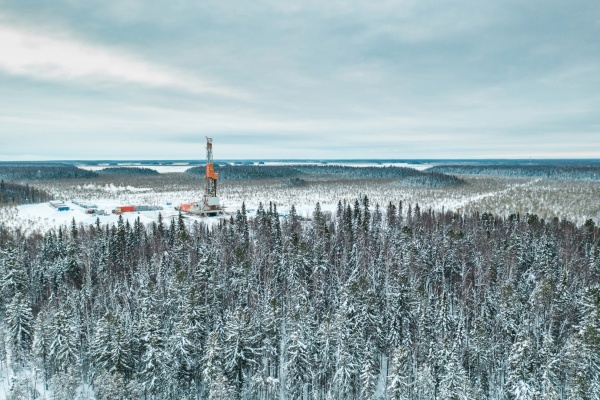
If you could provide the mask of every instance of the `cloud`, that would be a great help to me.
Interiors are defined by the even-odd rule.
[[[599,154],[600,144],[593,136],[599,132],[600,41],[590,39],[600,35],[600,11],[592,0],[575,0],[576,6],[555,0],[522,3],[511,0],[492,3],[464,0],[443,4],[431,0],[329,1],[258,0],[254,2],[208,0],[204,2],[123,0],[117,1],[30,0],[0,4],[0,151],[6,154],[54,154],[63,158],[95,157],[184,158],[198,155],[192,144],[206,134],[215,136],[221,157],[328,157],[333,158],[368,157],[444,157],[555,154],[576,155]],[[88,146],[64,146],[80,140]]]
[[[0,25],[0,44],[3,54],[0,58],[0,69],[10,74],[31,77],[36,79],[103,83],[129,83],[159,88],[168,88],[197,93],[205,93],[229,97],[241,97],[245,96],[239,90],[205,81],[193,76],[145,61],[122,51],[98,45],[86,43],[70,38],[63,38],[50,37],[19,28]]]

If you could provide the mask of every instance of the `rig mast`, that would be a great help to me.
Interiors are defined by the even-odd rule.
[[[206,187],[204,190],[204,204],[205,208],[214,209],[219,209],[219,199],[217,196],[217,181],[219,178],[219,174],[215,172],[215,166],[213,162],[212,153],[212,139],[207,136],[206,139]]]
[[[206,198],[217,197],[217,187],[218,173],[215,173],[214,168],[213,160],[212,143],[212,138],[206,137],[207,142],[206,147],[206,179],[205,196]]]
[[[205,181],[206,179],[204,194],[202,201],[182,204],[176,209],[190,214],[194,214],[202,216],[216,216],[224,213],[224,208],[221,206],[219,197],[217,195],[218,172],[217,174],[214,169],[212,145],[212,138],[206,137],[206,168]]]

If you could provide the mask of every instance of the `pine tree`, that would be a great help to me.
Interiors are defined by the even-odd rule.
[[[386,212],[387,224],[389,228],[397,227],[396,226],[397,218],[397,209],[395,205],[390,201],[387,207]]]
[[[247,250],[250,244],[250,235],[248,221],[247,213],[246,209],[245,202],[242,202],[241,212],[242,216],[241,223],[242,221],[242,231],[244,248]]]
[[[387,392],[392,400],[407,400],[412,398],[412,390],[413,380],[411,366],[410,354],[407,348],[403,346],[399,346],[393,353],[387,379]]]
[[[9,334],[9,342],[11,353],[11,360],[14,366],[22,366],[25,361],[28,360],[31,349],[33,334],[33,318],[29,302],[25,299],[21,293],[16,293],[6,311],[6,317],[5,319]]]
[[[179,212],[178,217],[178,221],[177,225],[178,231],[178,236],[181,242],[186,242],[189,238],[189,237],[183,216],[181,212]]]
[[[60,270],[60,274],[64,275],[64,280],[71,283],[77,287],[80,287],[82,282],[82,273],[80,264],[79,253],[76,245],[73,241],[69,241],[66,248],[66,254],[61,264]]]
[[[358,392],[360,368],[357,358],[360,346],[359,337],[356,332],[352,332],[351,321],[347,318],[352,315],[351,302],[343,301],[335,321],[336,363],[335,372],[332,381],[332,387],[335,393],[342,398],[354,398]]]
[[[52,400],[76,399],[77,387],[81,384],[80,375],[77,367],[73,365],[69,365],[64,371],[61,371],[54,375],[50,387]]]
[[[74,240],[76,240],[78,236],[79,231],[74,217],[73,216],[71,223],[71,238]]]
[[[371,216],[369,206],[369,200],[366,194],[363,198],[362,203],[363,208],[362,225],[364,232],[368,232],[370,228]]]
[[[372,344],[367,346],[361,358],[362,360],[362,367],[360,373],[360,398],[365,400],[374,398],[377,387],[377,382],[379,375],[379,362],[378,353],[375,347]]]
[[[440,398],[452,400],[475,400],[472,395],[472,389],[468,377],[460,359],[459,359],[456,348],[453,348],[450,353],[446,358],[443,377],[440,382],[439,393]]]
[[[559,378],[560,371],[558,371],[559,360],[557,356],[554,342],[551,331],[550,329],[544,336],[543,345],[540,356],[542,365],[541,366],[541,380],[540,399],[545,400],[556,400],[560,399],[558,388],[560,383]]]
[[[210,400],[219,400],[233,397],[233,390],[226,376],[224,366],[223,351],[218,332],[214,331],[209,334],[208,338],[206,351],[202,361],[203,368],[202,372],[202,376],[207,389],[207,398]]]
[[[34,332],[32,348],[34,354],[36,367],[42,371],[44,384],[46,385],[48,382],[51,369],[49,362],[50,345],[49,338],[48,323],[45,310],[41,310],[38,314],[35,320],[33,332]]]
[[[600,399],[600,285],[595,285],[586,289],[582,296],[582,300],[579,306],[581,310],[582,318],[578,331],[572,339],[571,347],[569,353],[571,361],[569,369],[572,371],[571,384],[571,391],[570,395],[574,398],[589,399],[596,400]]]
[[[259,355],[259,350],[258,345],[259,337],[250,320],[246,309],[238,308],[227,316],[223,329],[224,333],[223,349],[225,360],[224,367],[230,381],[235,383],[237,387],[236,395],[241,396],[242,389],[245,383],[246,371],[249,365],[255,363]]]
[[[157,230],[158,236],[162,238],[164,236],[165,232],[164,220],[161,212],[158,216],[158,221]]]
[[[147,394],[155,395],[159,393],[163,379],[164,368],[166,367],[164,350],[165,344],[164,332],[156,314],[151,313],[145,317],[142,323],[141,339],[143,352],[141,360],[142,366],[141,375],[144,388]]]
[[[309,359],[309,349],[307,343],[308,337],[304,336],[300,326],[298,329],[292,332],[289,337],[287,343],[285,370],[286,382],[286,393],[292,398],[302,398],[307,384],[310,380],[311,373]]]
[[[27,288],[28,279],[26,271],[23,264],[19,258],[18,250],[13,244],[9,243],[4,249],[0,249],[0,293],[3,300],[6,301],[13,298],[16,293],[19,292],[24,293]]]
[[[520,332],[517,337],[515,343],[513,344],[509,358],[508,382],[507,383],[509,389],[515,400],[532,400],[536,398],[534,382],[532,382],[533,375],[532,354],[531,341],[524,332]]]
[[[49,322],[49,331],[48,336],[50,344],[48,356],[49,364],[54,371],[65,373],[79,363],[79,347],[80,343],[79,336],[79,322],[75,319],[71,306],[67,305],[57,311]]]
[[[316,233],[320,236],[324,232],[325,228],[325,214],[322,212],[320,203],[318,201],[315,206],[315,208],[313,212],[313,228]]]
[[[280,387],[279,370],[280,351],[282,346],[282,339],[281,330],[282,326],[281,311],[281,307],[279,303],[276,299],[272,298],[270,300],[264,299],[260,308],[260,316],[258,320],[260,325],[258,329],[261,335],[260,345],[262,357],[260,369],[258,369],[253,377],[253,392],[258,392],[269,398],[275,395],[278,391]]]
[[[6,400],[22,400],[35,399],[39,398],[39,393],[34,386],[33,382],[26,376],[20,375],[11,377],[9,390],[6,397]]]
[[[201,354],[199,350],[200,345],[199,341],[196,337],[196,332],[197,328],[194,326],[193,315],[193,310],[188,307],[182,307],[179,313],[178,319],[175,323],[167,344],[167,351],[171,358],[172,362],[172,368],[175,380],[186,387],[190,385],[194,377],[194,373],[197,363],[197,356]]]
[[[129,342],[122,328],[119,320],[111,313],[106,313],[98,322],[93,340],[91,344],[91,350],[93,358],[93,363],[98,371],[104,371],[109,374],[120,374],[125,377],[129,376],[131,369],[131,354]]]
[[[95,397],[99,400],[105,400],[124,399],[128,398],[127,393],[127,387],[126,382],[121,374],[117,373],[110,373],[103,371],[98,374],[94,380],[94,391]]]
[[[435,399],[435,391],[437,383],[436,382],[433,375],[431,366],[427,364],[422,364],[417,371],[417,377],[414,383],[414,394],[416,399]],[[481,398],[482,400],[485,398]]]

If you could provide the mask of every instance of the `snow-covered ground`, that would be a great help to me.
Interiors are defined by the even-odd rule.
[[[378,204],[384,209],[390,203],[418,204],[422,209],[447,210],[459,210],[466,213],[477,212],[492,212],[502,216],[507,216],[514,213],[536,213],[542,218],[566,218],[582,225],[588,218],[600,222],[600,204],[596,201],[600,194],[600,183],[585,181],[561,181],[533,178],[509,178],[465,176],[466,184],[461,186],[442,188],[400,186],[393,180],[316,180],[303,187],[290,187],[282,184],[283,180],[235,181],[222,182],[219,189],[221,202],[229,214],[234,214],[245,203],[247,210],[255,213],[261,203],[267,209],[270,202],[276,203],[279,214],[288,214],[291,206],[295,206],[298,214],[304,217],[310,217],[318,201],[324,211],[335,212],[339,200],[352,204],[360,195],[367,195],[373,208]],[[7,207],[0,207],[0,224],[10,227],[19,227],[24,231],[45,230],[70,223],[74,219],[77,224],[93,224],[98,217],[102,224],[117,222],[118,217],[110,212],[118,206],[145,204],[164,207],[160,212],[165,220],[179,214],[175,206],[201,199],[203,181],[185,174],[159,175],[152,177],[141,177],[105,176],[101,180],[55,181],[41,181],[36,184],[53,194],[55,198],[67,201],[70,211],[58,211],[47,203]],[[132,223],[139,217],[142,222],[148,224],[158,220],[159,211],[124,213],[122,217]],[[95,204],[107,214],[98,216],[86,214],[84,209],[71,202],[78,198]],[[188,221],[201,220],[211,223],[219,218],[204,218],[185,216]]]
[[[131,204],[119,201],[119,198],[104,198],[90,201],[98,206],[98,210],[105,214],[88,214],[85,209],[69,201],[63,202],[69,207],[69,211],[59,211],[48,203],[31,204],[12,207],[0,208],[0,221],[4,222],[7,227],[20,228],[25,231],[44,231],[61,226],[69,226],[74,219],[77,225],[94,225],[99,218],[101,224],[115,224],[120,217],[111,212],[117,207]],[[159,204],[163,209],[159,211],[150,211],[128,212],[122,213],[123,220],[133,224],[139,218],[141,222],[147,225],[158,221],[160,213],[165,221],[178,216],[179,212],[175,209],[176,205],[183,203],[183,201],[177,201],[170,204]],[[209,224],[217,223],[220,218],[227,218],[242,208],[242,202],[226,204],[226,215],[219,217],[202,217],[184,214],[185,219],[190,222],[197,221],[202,221]],[[314,204],[299,204],[296,208],[299,215],[309,217],[314,209]],[[249,215],[255,215],[259,205],[258,203],[247,203],[246,207]],[[324,204],[321,210],[334,212],[337,204]],[[283,215],[289,214],[290,206],[278,207],[278,212]]]
[[[102,213],[88,214],[85,209],[75,204],[71,201],[64,201],[70,209],[66,211],[59,211],[48,203],[32,204],[0,209],[0,218],[4,220],[6,225],[10,227],[19,227],[25,230],[38,230],[43,231],[61,226],[70,225],[74,219],[76,224],[90,225],[95,224],[98,218],[101,224],[113,224],[118,221],[119,216],[111,212],[117,207],[131,204],[122,202],[117,198],[106,198],[92,201]],[[141,222],[147,225],[157,221],[160,213],[165,221],[178,216],[179,212],[175,208],[180,202],[169,205],[165,204],[159,205],[164,208],[159,211],[150,211],[128,212],[122,213],[123,220],[133,224],[138,217]],[[219,218],[203,218],[185,215],[189,221],[200,220],[211,222],[217,222]]]
[[[141,168],[145,168],[154,170],[160,173],[171,173],[184,172],[193,166],[186,163],[178,163],[171,165],[144,165],[137,163],[139,164],[118,164],[117,167]],[[102,165],[75,165],[79,168],[86,170],[93,171],[97,171],[116,166],[112,165],[113,166],[106,164]]]

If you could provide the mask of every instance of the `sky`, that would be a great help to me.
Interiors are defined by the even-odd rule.
[[[64,0],[0,0],[0,161],[26,160],[147,159],[204,159],[205,136],[213,137],[215,159],[349,159],[600,158],[600,0],[466,0],[444,1],[418,0],[381,1],[295,0],[212,1]]]

